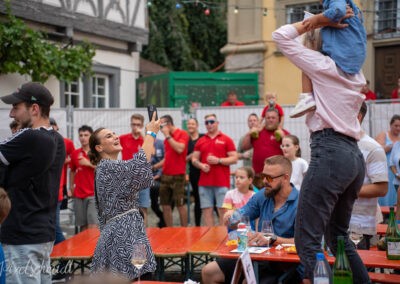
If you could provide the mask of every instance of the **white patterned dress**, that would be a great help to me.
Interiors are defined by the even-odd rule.
[[[147,250],[147,261],[141,270],[141,275],[150,272],[154,272],[156,268],[156,264],[152,250],[145,232],[143,220],[138,210],[139,191],[150,187],[153,179],[151,168],[151,164],[147,162],[144,151],[142,149],[130,160],[125,161],[119,160],[101,160],[97,166],[95,179],[97,193],[99,224],[101,233],[95,251],[92,264],[92,273],[110,272],[131,280],[138,278],[138,270],[131,264],[132,244],[137,243],[142,243],[146,244]],[[128,214],[120,215],[130,210]]]

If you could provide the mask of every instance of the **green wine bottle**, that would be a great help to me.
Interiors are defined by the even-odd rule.
[[[394,207],[390,207],[389,219],[388,226],[387,228],[385,237],[386,241],[386,253],[387,259],[394,260],[400,260],[400,235],[398,231],[395,218]]]
[[[350,266],[349,261],[345,253],[344,246],[344,237],[342,236],[338,236],[337,241],[337,249],[336,258],[333,269],[333,283],[336,284],[352,284],[353,282],[353,275]]]

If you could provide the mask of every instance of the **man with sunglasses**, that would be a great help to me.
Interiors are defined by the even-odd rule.
[[[230,137],[218,130],[219,123],[215,114],[210,114],[205,116],[205,122],[207,133],[199,139],[195,146],[192,156],[192,164],[201,170],[199,185],[200,202],[202,210],[202,215],[204,219],[205,226],[214,226],[213,212],[214,204],[215,203],[219,213],[219,224],[222,225],[224,209],[222,207],[223,200],[227,191],[230,187],[230,165],[237,162],[237,152],[233,141]]]
[[[276,155],[265,160],[263,170],[261,174],[264,184],[264,188],[251,197],[248,203],[239,210],[242,215],[249,216],[249,220],[255,220],[259,218],[257,232],[249,234],[248,242],[257,246],[265,246],[269,243],[266,238],[260,231],[264,220],[271,220],[274,234],[271,239],[270,244],[294,243],[294,229],[299,193],[298,191],[290,182],[292,167],[291,161],[285,157],[280,155]],[[202,269],[202,283],[231,283],[231,281],[237,260],[227,259],[219,259],[209,263]],[[270,262],[267,261],[259,263],[259,283],[278,283],[278,278],[285,272],[293,269],[298,264],[284,264],[277,262]],[[287,283],[299,283],[299,272],[294,273],[291,279],[285,279]],[[234,211],[227,212],[224,216],[224,223],[227,225]]]
[[[263,181],[260,175],[263,169],[263,166],[265,159],[275,155],[283,155],[281,147],[282,136],[290,134],[289,132],[283,129],[279,129],[279,125],[281,120],[278,110],[275,108],[267,108],[265,115],[265,121],[264,125],[260,127],[258,136],[251,136],[255,129],[252,129],[243,137],[241,149],[246,150],[253,148],[253,154],[252,165],[255,172],[255,177],[253,183],[257,188],[263,188]],[[279,137],[275,135],[277,131],[280,133]]]

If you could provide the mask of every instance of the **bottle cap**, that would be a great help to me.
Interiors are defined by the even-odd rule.
[[[317,261],[322,260],[324,260],[325,257],[323,253],[317,253],[316,255]]]

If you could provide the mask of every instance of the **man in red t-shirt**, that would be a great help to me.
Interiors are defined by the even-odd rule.
[[[231,106],[243,106],[246,104],[243,102],[238,100],[237,98],[237,94],[233,91],[230,91],[227,96],[227,100],[220,105],[224,107]]]
[[[369,85],[370,84],[369,80],[366,80],[366,84],[363,87],[361,91],[365,96],[366,97],[365,100],[376,100],[377,98],[376,94],[370,90]]]
[[[400,97],[400,77],[398,77],[397,84],[397,88],[396,88],[392,91],[391,98],[394,99],[399,99]]]
[[[230,165],[236,163],[238,158],[234,142],[231,138],[218,130],[219,123],[215,114],[210,114],[205,116],[205,124],[207,129],[207,133],[197,141],[192,156],[192,164],[201,170],[199,184],[199,190],[200,200],[205,226],[214,226],[213,211],[215,201],[219,214],[219,225],[223,225],[223,216],[224,210],[222,207],[224,197],[230,186]]]
[[[188,222],[187,211],[185,204],[185,193],[186,171],[186,159],[188,147],[189,135],[184,130],[177,128],[173,123],[173,118],[169,115],[165,115],[160,118],[161,124],[161,131],[165,137],[164,143],[165,151],[163,166],[159,192],[160,198],[160,203],[162,207],[164,219],[167,227],[173,226],[172,210],[171,205],[173,201],[177,207],[179,213],[181,226],[187,226]]]
[[[283,155],[281,147],[282,137],[290,133],[283,129],[279,128],[280,121],[280,117],[278,111],[274,108],[266,110],[264,127],[259,131],[259,136],[254,138],[250,134],[256,130],[252,128],[245,136],[242,143],[242,149],[245,150],[253,148],[253,160],[252,162],[253,168],[256,174],[253,183],[257,188],[261,189],[264,185],[263,181],[260,175],[263,169],[265,159],[275,155]]]
[[[75,225],[82,231],[88,228],[96,228],[98,223],[97,212],[95,205],[94,188],[94,174],[95,166],[91,164],[87,155],[89,149],[89,139],[94,130],[91,127],[83,124],[78,130],[80,143],[82,147],[72,152],[71,156],[70,169],[71,169],[70,174],[71,191],[74,198],[75,220]]]

